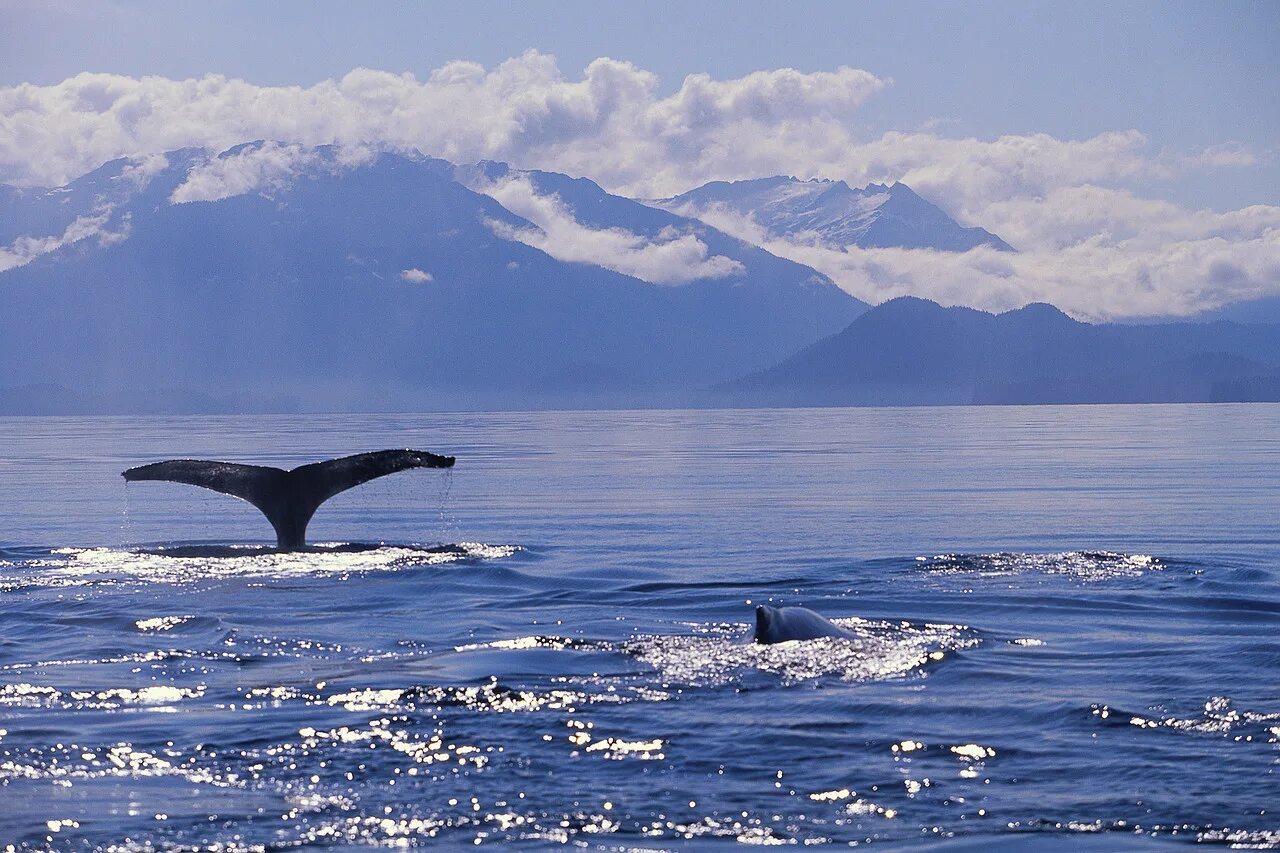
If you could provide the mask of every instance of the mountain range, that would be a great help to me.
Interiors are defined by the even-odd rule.
[[[944,308],[934,302],[903,296],[869,310],[836,335],[825,338],[771,368],[717,387],[713,398],[720,404],[770,406],[1012,404],[1051,404],[1146,402],[1216,402],[1280,400],[1280,325],[1219,322],[1140,325],[1092,324],[1076,321],[1049,304],[1034,304],[998,315],[963,307]]]
[[[903,183],[871,184],[864,188],[853,188],[843,181],[819,179],[807,180],[781,176],[750,180],[709,183],[678,196],[653,202],[656,206],[692,217],[703,217],[714,211],[747,217],[771,239],[817,242],[830,248],[921,248],[960,253],[983,245],[1004,251],[1014,250],[1003,239],[980,227],[965,227]]]
[[[907,297],[869,309],[818,272],[716,229],[690,213],[727,210],[784,239],[817,239],[838,247],[886,245],[960,251],[980,245],[1012,250],[990,231],[962,226],[901,183],[852,189],[842,182],[778,178],[710,184],[671,199],[646,203],[609,193],[589,179],[486,162],[458,165],[424,156],[257,142],[214,155],[197,149],[111,162],[60,189],[0,188],[0,414],[269,411],[341,411],[739,405],[875,405],[1280,400],[1280,326],[1226,321],[1146,325],[1084,324],[1045,304],[996,315]]]
[[[67,186],[50,191],[6,190],[0,201],[10,267],[0,277],[0,407],[49,411],[167,409],[186,398],[198,409],[335,409],[521,407],[678,404],[690,391],[773,363],[818,337],[838,331],[867,307],[818,273],[692,220],[607,193],[591,181],[547,173],[516,173],[497,163],[460,168],[441,160],[382,153],[351,163],[336,149],[305,150],[258,142],[213,156],[181,150],[150,161],[113,161]],[[553,203],[555,220],[535,225],[480,190],[524,189],[529,205]]]

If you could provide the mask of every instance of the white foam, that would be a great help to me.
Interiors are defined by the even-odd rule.
[[[854,639],[828,638],[772,644],[757,644],[743,641],[748,625],[708,626],[701,634],[641,636],[626,644],[624,650],[658,670],[664,682],[706,685],[735,683],[753,670],[772,674],[789,683],[830,676],[849,681],[865,681],[904,676],[944,657],[949,652],[977,645],[980,640],[965,626],[918,624],[850,618],[833,620],[852,634]]]
[[[356,572],[398,570],[446,564],[471,559],[497,559],[509,556],[519,550],[518,546],[464,542],[442,548],[430,548],[414,546],[384,546],[362,550],[344,550],[341,543],[327,543],[316,546],[317,550],[294,552],[266,551],[257,546],[226,546],[229,556],[195,556],[185,553],[170,553],[112,548],[61,548],[51,553],[65,558],[64,562],[51,563],[40,578],[56,585],[76,585],[107,580],[124,580],[154,583],[184,583],[202,579],[248,576],[284,577],[346,574]],[[246,552],[243,556],[234,553],[239,547]]]
[[[206,689],[203,683],[191,688],[168,685],[149,685],[138,689],[126,688],[108,688],[100,690],[60,690],[50,686],[25,683],[17,683],[0,686],[0,706],[35,707],[50,707],[69,705],[89,708],[110,709],[130,705],[163,706],[173,705],[183,700],[202,697]]]
[[[932,572],[943,574],[963,574],[981,576],[1002,576],[1035,573],[1070,576],[1085,581],[1097,581],[1120,577],[1134,577],[1164,568],[1158,558],[1144,554],[1130,554],[1106,551],[1068,551],[1042,554],[1032,553],[999,552],[984,554],[945,554],[928,557],[917,557],[916,561]]]
[[[162,632],[170,630],[193,617],[184,615],[182,616],[166,616],[135,620],[135,626],[138,630],[146,632]]]

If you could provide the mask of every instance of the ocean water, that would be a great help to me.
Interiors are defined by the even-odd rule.
[[[0,420],[0,848],[139,849],[512,844],[523,849],[726,849],[740,843],[804,843],[935,850],[1154,850],[1208,843],[1280,847],[1280,405],[1219,405]],[[249,504],[189,486],[122,481],[124,467],[171,457],[216,458],[285,466],[381,447],[415,447],[458,456],[453,471],[408,471],[340,495],[321,508],[309,530],[316,552],[275,555],[269,525]],[[754,603],[803,604],[839,621],[857,637],[756,646],[747,641]]]

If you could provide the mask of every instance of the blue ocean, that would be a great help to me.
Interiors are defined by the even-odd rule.
[[[520,849],[728,849],[742,843],[865,846],[887,850],[1164,850],[1206,844],[1280,848],[1280,406],[1262,404],[116,418],[0,419],[0,849],[130,850],[512,845]],[[271,526],[250,504],[186,485],[122,480],[125,467],[182,456],[289,467],[366,450],[397,446],[457,455],[455,469],[407,471],[332,498],[311,522],[312,552],[275,554]],[[750,644],[754,604],[804,605],[839,623],[853,638]]]

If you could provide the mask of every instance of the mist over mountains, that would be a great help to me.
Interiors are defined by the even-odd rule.
[[[1081,324],[1051,306],[1037,305],[999,315],[902,298],[871,309],[809,266],[782,258],[697,218],[708,211],[736,216],[780,240],[812,240],[831,247],[884,247],[949,252],[1014,250],[991,231],[962,225],[902,183],[855,189],[842,182],[775,178],[705,185],[680,196],[647,204],[607,192],[591,180],[486,161],[460,165],[433,158],[358,149],[256,142],[212,156],[198,148],[111,162],[59,189],[0,188],[0,413],[301,411],[727,405],[864,405],[1280,399],[1280,327],[1225,322],[1131,326]]]

